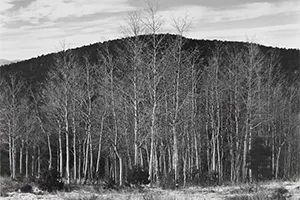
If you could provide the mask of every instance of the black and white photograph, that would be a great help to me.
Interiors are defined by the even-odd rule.
[[[0,200],[211,200],[300,200],[300,0],[0,0]]]

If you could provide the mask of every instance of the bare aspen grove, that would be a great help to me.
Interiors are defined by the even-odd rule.
[[[157,6],[151,4],[145,13],[131,13],[127,19],[127,26],[122,27],[124,38],[73,49],[63,48],[57,53],[0,67],[0,112],[1,174],[10,176],[14,180],[22,178],[31,179],[39,179],[45,171],[56,170],[65,184],[93,184],[110,183],[118,187],[128,187],[134,183],[147,185],[151,187],[174,188],[193,186],[213,186],[228,183],[243,183],[266,180],[287,180],[299,176],[300,162],[300,51],[266,47],[250,42],[197,41],[184,37],[191,26],[188,17],[173,20],[173,28],[177,34],[161,34],[165,24],[158,12]],[[146,182],[135,177],[135,182],[130,181],[135,173],[142,173]]]

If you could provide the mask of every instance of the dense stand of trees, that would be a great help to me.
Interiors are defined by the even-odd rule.
[[[288,76],[281,71],[281,58],[276,51],[261,51],[260,47],[252,43],[237,45],[215,42],[204,55],[200,45],[194,48],[186,48],[187,39],[183,36],[188,27],[187,20],[179,19],[173,24],[179,35],[171,36],[158,34],[163,24],[158,15],[156,7],[152,5],[148,12],[147,20],[141,20],[139,13],[131,14],[128,21],[129,28],[124,30],[130,36],[117,45],[106,43],[105,47],[98,50],[96,61],[91,61],[89,55],[79,56],[73,51],[64,49],[56,55],[46,79],[33,86],[28,85],[19,73],[8,73],[0,79],[0,120],[1,148],[7,150],[9,161],[9,173],[13,179],[22,174],[26,177],[37,176],[44,170],[54,168],[65,178],[66,182],[95,182],[104,177],[113,179],[121,185],[125,182],[129,171],[136,165],[149,170],[150,184],[157,184],[170,175],[174,181],[184,185],[195,181],[195,173],[199,175],[210,172],[218,173],[219,183],[224,181],[239,182],[252,180],[252,174],[247,162],[247,156],[252,148],[252,141],[258,137],[264,138],[265,145],[272,148],[271,158],[268,164],[272,171],[273,178],[290,178],[297,175],[300,163],[299,112],[300,95],[299,80],[291,78],[297,77],[299,70]]]

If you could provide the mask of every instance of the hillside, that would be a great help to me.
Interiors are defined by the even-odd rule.
[[[53,65],[53,61],[55,56],[57,56],[57,52],[45,55],[41,55],[37,57],[15,63],[10,63],[11,61],[4,61],[3,66],[0,71],[2,75],[8,72],[17,72],[21,74],[26,80],[34,82],[37,81],[39,82],[44,80],[47,73]],[[300,50],[294,49],[287,49],[272,47],[268,47],[259,45],[262,52],[266,52],[272,50],[278,51],[280,58],[280,66],[284,73],[293,74],[295,70],[299,70],[300,62],[299,58],[300,56]],[[102,43],[101,42],[89,45],[71,49],[78,57],[82,57],[84,55],[89,55],[91,62],[95,62],[97,58],[97,51],[100,49],[104,49],[106,45],[113,51],[121,47],[123,43],[126,43],[126,38],[124,39],[118,39],[109,41]],[[220,45],[237,46],[242,47],[248,43],[237,42],[209,40],[205,40],[187,39],[185,46],[186,49],[192,49],[196,47],[202,50],[201,57],[205,58],[209,53],[210,49],[213,49],[216,44]],[[167,35],[167,38],[171,38],[175,35]]]

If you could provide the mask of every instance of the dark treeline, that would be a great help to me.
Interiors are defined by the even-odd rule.
[[[300,107],[299,70],[299,51],[265,47],[250,43],[193,40],[184,38],[184,24],[174,23],[178,35],[158,35],[160,24],[155,12],[150,12],[149,23],[138,23],[138,18],[131,15],[128,31],[131,37],[92,45],[47,55],[1,67],[0,94],[1,173],[15,178],[20,175],[26,177],[39,176],[42,171],[54,168],[65,178],[66,182],[94,182],[102,178],[111,178],[121,185],[126,182],[129,170],[138,165],[148,170],[151,184],[158,184],[169,176],[176,182],[184,185],[197,182],[202,174],[214,172],[220,181],[243,182],[252,180],[252,174],[248,167],[247,157],[252,147],[252,141],[259,137],[264,139],[265,145],[271,148],[272,153],[268,163],[273,178],[291,178],[297,175],[300,163],[299,112]],[[143,29],[148,29],[147,35],[141,35]]]

